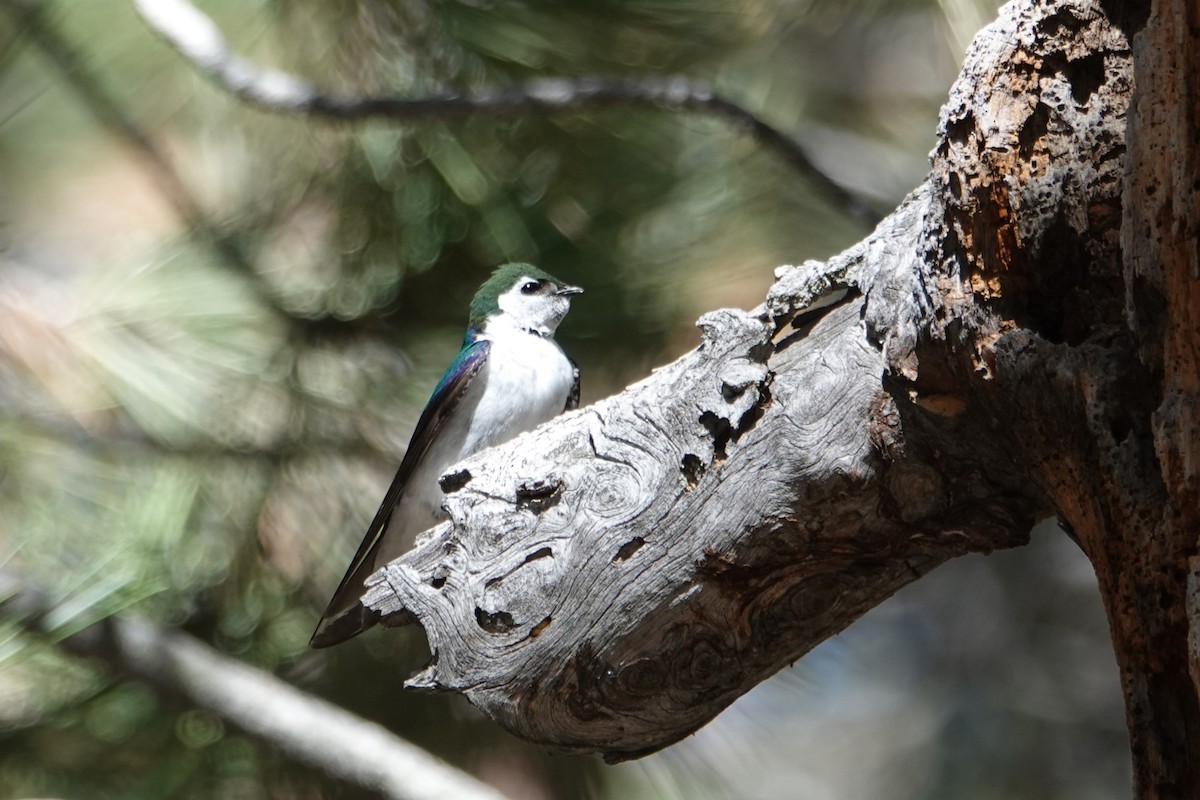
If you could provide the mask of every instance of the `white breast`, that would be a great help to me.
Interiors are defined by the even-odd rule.
[[[454,464],[487,447],[501,443],[535,427],[562,412],[574,384],[574,368],[554,339],[540,337],[510,325],[498,324],[494,320],[480,337],[491,342],[487,360],[410,479],[389,529],[385,558],[390,559],[407,549],[416,534],[436,524],[444,515],[440,507],[442,495],[437,479]]]
[[[483,393],[475,410],[470,428],[472,432],[466,438],[460,458],[529,430],[562,412],[572,388],[574,380],[573,367],[554,339],[537,336],[510,326],[492,324],[483,336],[491,341]]]

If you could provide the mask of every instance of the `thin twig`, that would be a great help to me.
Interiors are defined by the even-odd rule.
[[[58,641],[59,646],[75,655],[99,659],[112,671],[129,676],[181,697],[238,728],[271,744],[295,759],[386,797],[401,800],[440,800],[447,797],[468,800],[502,800],[502,796],[492,788],[382,728],[321,699],[312,696],[263,671],[222,655],[193,637],[135,617],[112,616]],[[55,604],[8,569],[0,571],[0,613],[32,632],[55,637],[49,621]]]
[[[798,142],[737,103],[716,93],[708,83],[681,77],[652,77],[633,80],[594,78],[542,78],[514,86],[474,92],[468,95],[442,94],[416,98],[387,97],[339,98],[321,92],[315,85],[293,75],[259,66],[233,52],[215,22],[185,0],[133,0],[141,18],[199,71],[241,101],[265,111],[346,120],[379,117],[406,120],[428,117],[455,118],[483,112],[501,115],[560,112],[609,107],[639,107],[715,114],[747,129],[761,144],[776,153],[856,219],[872,228],[880,219],[877,213],[816,166]]]

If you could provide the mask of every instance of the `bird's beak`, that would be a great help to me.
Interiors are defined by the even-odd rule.
[[[583,293],[583,288],[572,286],[563,286],[555,293],[559,296],[568,296],[577,295]]]

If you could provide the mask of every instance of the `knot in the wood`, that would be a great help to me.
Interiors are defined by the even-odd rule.
[[[912,459],[907,459],[888,466],[884,484],[900,518],[909,523],[916,523],[939,514],[947,508],[948,500],[945,483],[940,473],[931,466]]]
[[[648,642],[646,651],[624,659],[603,672],[593,690],[602,696],[604,707],[634,712],[649,699],[661,707],[671,704],[670,699],[664,700],[663,695],[676,695],[679,703],[703,702],[736,685],[740,664],[736,649],[702,625],[690,623],[677,625],[663,633],[658,646]]]
[[[642,500],[641,476],[632,466],[610,462],[595,465],[589,476],[588,482],[577,489],[579,511],[613,526],[628,522],[643,509]]]

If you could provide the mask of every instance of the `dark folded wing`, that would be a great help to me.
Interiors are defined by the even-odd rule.
[[[577,363],[568,357],[570,363],[573,371],[573,384],[565,404],[564,411],[576,409],[579,405],[580,393],[580,372]]]
[[[360,612],[359,600],[363,592],[363,581],[375,571],[374,557],[379,548],[397,504],[410,478],[436,438],[445,421],[459,403],[469,384],[485,363],[490,347],[490,341],[468,337],[468,342],[442,377],[416,425],[407,450],[388,490],[341,582],[335,591],[313,635],[310,646],[322,647],[342,641],[360,632],[368,625],[361,613],[354,613],[354,619],[338,625],[339,618],[356,609]]]

